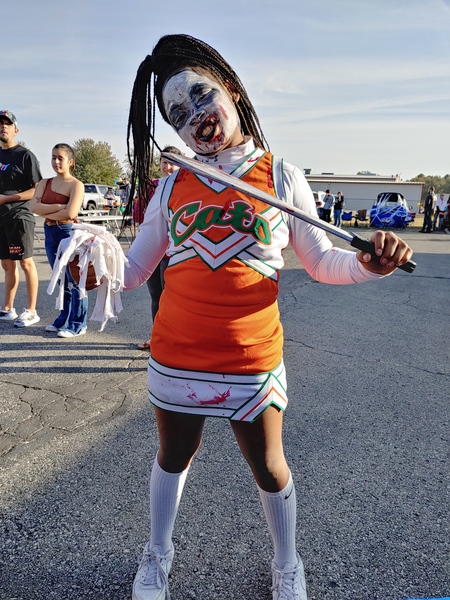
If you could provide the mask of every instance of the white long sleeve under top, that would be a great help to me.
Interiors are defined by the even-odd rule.
[[[291,215],[284,214],[289,233],[285,243],[279,243],[279,251],[267,258],[273,268],[281,269],[284,263],[281,251],[289,241],[303,266],[311,277],[323,283],[342,285],[374,280],[382,277],[365,269],[357,259],[354,251],[334,247],[324,231]],[[177,171],[167,179],[166,184],[158,186],[148,207],[138,235],[127,255],[130,268],[125,271],[125,288],[130,289],[140,286],[146,281],[166,253],[170,256],[176,253],[173,242],[170,238],[169,224],[164,189],[176,179]],[[283,180],[281,184],[284,189],[284,198],[278,196],[281,200],[317,217],[313,194],[301,170],[282,161],[282,172]],[[245,143],[226,150],[214,157],[196,156],[198,160],[208,163],[228,173],[232,173],[256,150],[253,141],[249,140]]]

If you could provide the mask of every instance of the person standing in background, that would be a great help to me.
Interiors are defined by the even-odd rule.
[[[114,214],[114,210],[118,205],[118,203],[116,195],[113,188],[109,185],[108,188],[104,196],[104,207],[109,210],[110,210],[110,214]]]
[[[126,207],[128,205],[130,198],[130,192],[131,186],[130,181],[128,177],[123,178],[123,186],[121,190],[122,201],[122,205]]]
[[[342,212],[345,204],[344,197],[340,191],[339,191],[337,195],[337,198],[334,204],[334,225],[337,227],[341,227],[341,222]]]
[[[2,267],[5,273],[5,286],[3,303],[0,309],[0,321],[14,321],[14,327],[27,327],[40,321],[36,308],[38,289],[38,275],[33,258],[35,218],[30,209],[30,201],[34,193],[34,189],[42,177],[37,159],[33,153],[16,142],[15,137],[19,131],[15,114],[4,109],[0,113],[0,256]],[[26,284],[27,306],[19,316],[16,311],[14,305],[19,282],[19,272],[16,264],[19,263],[24,273]]]
[[[440,231],[443,229],[443,225],[444,217],[447,206],[447,202],[446,202],[444,193],[440,193],[438,200],[437,198],[436,204],[433,222],[433,228],[432,226],[433,231]]]
[[[330,194],[330,190],[328,188],[324,197],[323,199],[324,203],[324,205],[322,211],[322,219],[330,224],[331,220],[331,213],[334,203],[334,196]]]
[[[449,231],[450,223],[450,196],[449,196],[444,214],[442,226],[443,231],[447,234],[450,234],[450,229]]]
[[[151,297],[151,303],[152,321],[154,322],[159,306],[160,297],[164,288],[164,272],[168,263],[168,259],[165,255],[146,283]],[[143,223],[145,211],[152,197],[157,186],[162,182],[164,177],[169,176],[179,168],[162,156],[160,162],[160,167],[163,178],[157,179],[152,180],[156,187],[150,190],[147,198],[138,197],[133,210],[133,221]],[[182,153],[179,149],[173,146],[167,146],[161,151],[181,155]],[[150,338],[147,341],[137,344],[137,348],[141,350],[149,350],[150,346]]]
[[[55,145],[52,151],[52,167],[56,174],[54,178],[41,180],[38,185],[31,203],[32,210],[37,214],[45,218],[44,228],[45,234],[45,246],[47,257],[52,268],[56,260],[60,241],[71,236],[72,223],[76,222],[78,213],[82,206],[84,195],[84,184],[72,175],[75,168],[75,152],[68,144],[61,143]],[[64,291],[63,308],[53,323],[44,328],[49,332],[56,332],[58,337],[69,338],[85,334],[87,329],[88,296],[81,298],[80,290],[67,269],[64,285]]]
[[[431,233],[432,229],[432,217],[434,206],[436,201],[436,197],[434,191],[434,187],[430,187],[424,203],[424,217],[423,226],[421,230],[418,231],[421,233]]]

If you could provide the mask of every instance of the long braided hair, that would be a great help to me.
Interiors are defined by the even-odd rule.
[[[128,156],[133,169],[132,184],[132,194],[137,180],[140,192],[147,189],[150,183],[150,169],[154,159],[155,149],[161,151],[155,139],[155,121],[156,103],[164,120],[170,124],[162,101],[162,91],[167,80],[174,74],[185,68],[201,67],[208,72],[224,87],[231,87],[240,95],[236,105],[243,135],[250,135],[259,148],[269,150],[268,145],[261,128],[257,114],[240,79],[232,68],[215,49],[202,41],[185,34],[173,34],[162,37],[155,46],[152,54],[147,56],[139,67],[133,87],[127,131],[127,142]],[[130,145],[130,138],[132,138],[132,152]]]

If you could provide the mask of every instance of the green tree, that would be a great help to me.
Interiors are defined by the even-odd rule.
[[[112,153],[110,145],[106,142],[96,142],[92,139],[88,138],[83,138],[75,142],[73,146],[76,156],[76,167],[73,175],[85,183],[94,183],[112,185],[121,176],[122,170],[121,166],[118,160]]]
[[[154,178],[160,178],[162,177],[162,173],[160,167],[160,156],[157,156],[151,167],[151,177]]]
[[[150,170],[150,177],[153,179],[161,178],[162,174],[160,168],[160,156],[156,155]],[[132,174],[133,170],[127,155],[122,164],[124,173],[123,176],[127,176],[131,182],[132,178]],[[131,158],[133,161],[133,149],[131,149]]]
[[[434,187],[435,192],[436,194],[445,193],[450,193],[450,174],[447,174],[443,177],[436,175],[429,175],[427,176],[422,173],[411,179],[411,181],[421,182],[425,183],[424,184],[421,201],[423,202],[428,192],[429,187]]]

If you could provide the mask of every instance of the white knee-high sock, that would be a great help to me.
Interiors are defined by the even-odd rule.
[[[163,470],[160,466],[156,456],[153,466],[150,479],[150,506],[151,528],[150,542],[152,546],[156,545],[160,546],[163,553],[167,552],[171,547],[171,542],[174,525],[182,493],[186,479],[189,467],[180,473],[170,473]]]
[[[274,544],[274,562],[281,568],[286,564],[297,565],[297,557],[295,540],[296,528],[296,494],[294,484],[290,473],[288,482],[284,489],[276,493],[267,492],[258,487],[259,492],[264,512]]]

